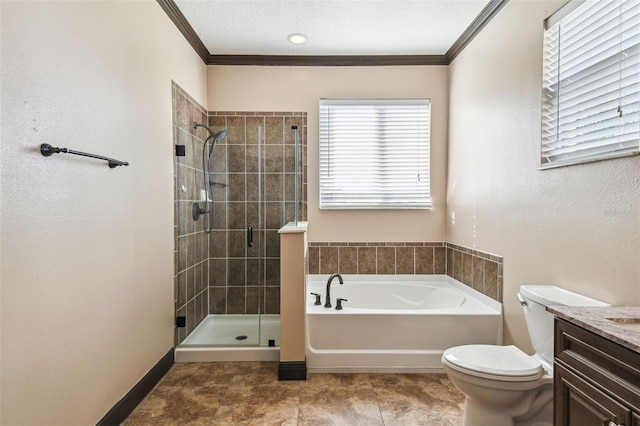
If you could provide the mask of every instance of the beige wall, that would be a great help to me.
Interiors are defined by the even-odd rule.
[[[154,0],[130,2],[1,2],[2,104],[1,273],[2,401],[0,425],[94,425],[173,345],[173,213],[171,83],[173,79],[206,106],[206,67]],[[39,154],[38,145],[46,143],[127,160],[132,165],[111,170],[104,162],[61,154],[47,159]]]
[[[515,0],[509,3],[451,65],[448,189],[447,193],[448,241],[504,256],[504,285],[505,341],[530,350],[524,319],[515,295],[519,286],[525,284],[550,284],[560,286],[613,304],[640,305],[640,157],[622,159],[542,171],[537,170],[540,139],[542,21],[564,2],[524,1]]]
[[[443,241],[445,237],[445,215],[447,143],[448,89],[448,68],[443,66],[381,67],[286,67],[208,66],[208,101],[210,110],[229,111],[306,111],[308,115],[308,200],[309,240],[314,242],[325,241]],[[386,97],[426,97],[432,99],[432,148],[431,153],[433,210],[382,211],[336,211],[318,210],[318,102],[320,98],[382,98]]]

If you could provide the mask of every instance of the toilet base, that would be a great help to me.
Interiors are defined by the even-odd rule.
[[[539,380],[524,382],[517,382],[513,381],[501,382],[477,377],[463,373],[451,368],[447,363],[443,361],[443,367],[452,383],[465,395],[463,422],[464,426],[553,426],[553,379],[551,375],[546,375]]]
[[[483,426],[487,425],[496,426],[514,426],[514,422],[512,416],[503,412],[487,410],[484,405],[477,404],[466,397],[464,406],[463,423],[464,426]]]
[[[484,426],[488,425],[495,426],[553,426],[553,405],[551,400],[546,401],[539,410],[535,408],[520,416],[514,418],[510,412],[488,410],[484,404],[477,404],[466,397],[464,406],[463,423],[464,426]]]

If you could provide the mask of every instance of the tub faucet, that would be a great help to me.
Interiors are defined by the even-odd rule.
[[[326,301],[324,307],[326,308],[330,308],[332,307],[330,299],[330,287],[331,283],[334,278],[338,278],[339,282],[342,286],[343,280],[340,274],[336,273],[333,273],[329,278],[327,282],[326,291]]]

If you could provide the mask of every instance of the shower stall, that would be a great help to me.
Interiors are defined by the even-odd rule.
[[[280,245],[278,230],[288,222],[306,219],[306,209],[304,161],[306,157],[303,142],[307,115],[303,113],[280,113],[206,112],[192,105],[192,113],[179,122],[180,114],[174,114],[175,165],[176,197],[176,361],[257,360],[277,360],[279,355]]]

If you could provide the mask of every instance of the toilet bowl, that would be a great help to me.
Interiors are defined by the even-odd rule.
[[[455,347],[445,351],[442,359],[443,367],[452,382],[465,396],[464,425],[525,425],[552,426],[551,417],[545,423],[545,414],[552,414],[553,384],[553,372],[544,368],[542,363],[513,346],[468,345]]]
[[[532,343],[537,352],[533,355],[529,355],[514,346],[480,345],[471,345],[459,346],[447,349],[442,355],[442,366],[452,383],[465,395],[464,418],[464,426],[553,426],[553,316],[546,311],[546,306],[560,305],[571,306],[609,306],[605,303],[553,286],[521,286],[518,298],[525,312],[525,316]]]

